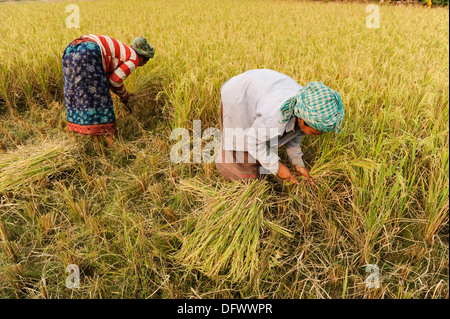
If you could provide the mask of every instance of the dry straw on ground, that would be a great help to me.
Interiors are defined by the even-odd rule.
[[[21,146],[15,151],[0,155],[0,193],[10,192],[19,193],[24,186],[30,187],[32,184],[42,182],[46,178],[52,178],[69,170],[73,170],[76,166],[77,162],[76,158],[77,154],[77,149],[75,144],[65,140],[45,140],[32,145]]]
[[[259,269],[260,234],[263,228],[269,228],[290,237],[290,231],[265,218],[269,208],[273,205],[267,182],[257,181],[229,183],[222,184],[216,187],[195,180],[181,180],[179,189],[191,194],[199,204],[199,208],[188,217],[194,225],[188,234],[182,237],[182,246],[176,257],[188,267],[198,269],[209,277],[218,280],[228,280],[232,282],[240,282],[244,280],[252,279]]]

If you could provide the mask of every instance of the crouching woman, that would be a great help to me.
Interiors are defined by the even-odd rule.
[[[216,168],[226,180],[232,181],[259,177],[265,174],[275,174],[287,182],[299,183],[289,168],[280,161],[278,155],[278,147],[285,145],[289,160],[299,174],[312,184],[313,180],[303,161],[300,143],[304,135],[313,135],[318,136],[331,131],[340,132],[345,113],[339,93],[326,86],[321,82],[310,82],[304,88],[288,76],[272,70],[264,69],[254,69],[236,76],[225,82],[221,89],[220,126],[222,137],[221,150],[216,159]]]

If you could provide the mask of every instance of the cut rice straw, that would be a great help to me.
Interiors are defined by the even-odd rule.
[[[192,232],[182,238],[183,244],[177,255],[178,260],[189,268],[196,268],[210,278],[237,282],[254,277],[259,267],[259,258],[258,254],[261,228],[266,227],[287,236],[291,236],[290,231],[264,218],[263,214],[271,205],[269,187],[267,182],[257,181],[221,184],[217,187],[206,185],[195,179],[180,181],[179,189],[198,197],[203,204],[193,217],[195,226]]]
[[[19,192],[23,186],[37,182],[47,176],[65,171],[66,170],[72,168],[76,165],[76,161],[72,155],[74,155],[74,146],[67,141],[45,141],[38,145],[22,147],[10,153],[6,154],[0,156],[0,193],[11,192]]]

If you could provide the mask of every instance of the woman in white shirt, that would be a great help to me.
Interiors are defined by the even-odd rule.
[[[264,69],[254,69],[236,76],[225,82],[221,89],[221,113],[222,150],[216,158],[216,166],[219,172],[229,181],[258,177],[265,174],[274,174],[288,182],[298,183],[290,169],[280,162],[277,152],[280,146],[285,145],[290,162],[294,165],[297,172],[313,184],[313,180],[303,162],[300,144],[303,135],[320,135],[331,131],[340,132],[342,123],[345,113],[339,93],[326,86],[321,82],[311,82],[305,87],[301,86],[288,76],[272,70]]]

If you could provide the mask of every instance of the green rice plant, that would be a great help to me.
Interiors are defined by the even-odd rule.
[[[182,246],[176,258],[187,267],[198,269],[210,278],[227,280],[233,282],[240,282],[246,279],[253,279],[259,267],[259,244],[261,230],[266,227],[290,237],[290,231],[265,219],[264,214],[271,206],[269,186],[266,182],[256,181],[237,183],[224,184],[215,188],[211,185],[206,185],[195,179],[181,180],[179,188],[185,192],[189,192],[201,201],[200,208],[188,219],[194,223],[192,231],[182,238]]]
[[[425,203],[424,203],[427,220],[424,233],[425,240],[429,243],[431,243],[434,236],[441,228],[448,224],[449,218],[449,189],[448,184],[449,180],[448,175],[448,158],[449,154],[448,149],[440,155],[442,156],[440,161],[436,160],[436,162],[442,165],[437,165],[430,170],[429,177],[425,177],[422,180],[422,191],[424,195]]]

